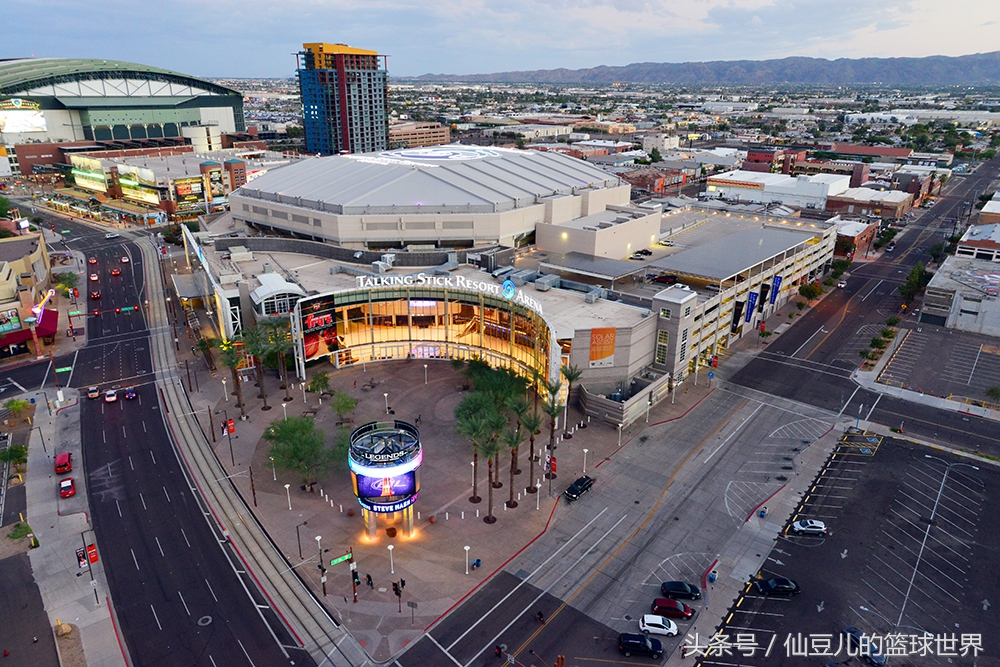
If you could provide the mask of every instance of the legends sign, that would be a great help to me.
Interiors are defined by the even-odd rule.
[[[450,288],[473,291],[504,298],[527,307],[543,315],[543,308],[539,301],[527,295],[523,289],[516,289],[509,280],[502,284],[470,279],[462,276],[441,276],[419,273],[412,275],[368,276],[360,276],[356,278],[358,288],[422,287]]]

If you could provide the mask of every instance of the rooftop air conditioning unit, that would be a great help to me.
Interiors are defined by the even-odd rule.
[[[372,268],[373,272],[379,275],[383,275],[391,269],[391,265],[385,262],[377,261],[372,263]]]
[[[383,254],[381,257],[381,262],[386,264],[390,267],[392,267],[394,263],[396,258],[395,254],[388,253],[390,254]]]
[[[263,273],[272,273],[273,271],[271,264],[269,262],[265,262],[264,264],[263,262]]]

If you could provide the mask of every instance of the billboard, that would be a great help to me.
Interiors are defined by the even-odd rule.
[[[214,169],[208,172],[210,194],[213,199],[224,197],[225,193],[224,189],[223,178],[221,169]]]
[[[204,197],[203,177],[188,177],[190,178],[176,179],[174,182],[174,187],[178,210],[183,211],[201,208]]]
[[[402,495],[409,495],[418,491],[415,470],[407,473],[393,477],[374,477],[357,474],[353,475],[356,488],[356,494],[359,498],[375,500],[381,498],[389,498]]]
[[[0,109],[0,134],[11,133],[19,133],[42,132],[47,131],[46,121],[42,111],[36,110],[16,110]]]
[[[616,340],[616,328],[593,328],[591,334],[589,364],[590,368],[612,367],[614,364],[614,356]]]
[[[304,355],[306,361],[329,355],[339,349],[342,343],[337,331],[335,316],[335,304],[333,295],[328,295],[314,299],[300,301],[301,323],[301,329],[303,336]]]
[[[124,198],[141,201],[155,205],[159,203],[159,195],[156,189],[156,180],[154,172],[150,169],[138,166],[122,164],[118,166],[119,180]]]
[[[4,311],[0,311],[0,334],[4,334],[12,331],[19,330],[22,328],[21,322],[19,317],[19,313],[17,309],[11,309]]]

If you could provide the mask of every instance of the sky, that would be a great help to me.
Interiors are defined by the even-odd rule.
[[[951,56],[1000,50],[1000,0],[666,0],[460,0],[128,0],[3,0],[4,39],[0,41],[0,57],[81,57],[126,60],[204,77],[294,77],[295,54],[304,42],[344,43],[388,55],[389,76],[414,76],[427,73],[469,74],[507,71],[625,65],[637,62],[677,62],[744,59],[753,60],[798,56],[829,58]]]

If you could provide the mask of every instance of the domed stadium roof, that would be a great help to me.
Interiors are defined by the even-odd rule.
[[[463,145],[445,145],[302,160],[268,172],[242,187],[240,192],[248,197],[346,215],[380,214],[495,213],[539,204],[539,198],[571,194],[587,188],[601,189],[620,186],[621,182],[617,177],[578,159],[553,152],[503,149]]]
[[[192,89],[213,95],[243,97],[241,92],[206,80],[172,71],[135,63],[113,60],[66,58],[28,58],[20,59],[0,60],[0,95],[53,95],[53,91],[58,88],[56,95],[61,97],[70,94],[65,85],[91,81],[110,81],[157,82]],[[142,90],[132,89],[121,90],[116,96],[113,89],[101,86],[101,91],[80,89],[79,97],[90,97],[98,95],[108,95],[110,90],[112,96],[131,97],[144,94]],[[149,96],[161,96],[164,92],[146,91]],[[167,95],[179,94],[175,90],[167,93]]]

